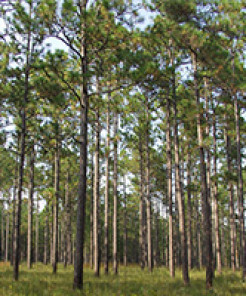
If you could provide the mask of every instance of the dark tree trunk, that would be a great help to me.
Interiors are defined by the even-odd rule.
[[[95,276],[99,276],[99,271],[100,273],[99,266],[99,215],[99,190],[100,192],[99,183],[100,178],[99,173],[99,160],[100,140],[100,136],[99,115],[99,109],[97,109],[96,112],[96,134],[95,153],[94,155],[95,159],[94,164],[95,162],[94,179],[94,191],[93,198],[94,196],[93,209],[93,232],[94,254],[94,272]]]
[[[127,202],[126,185],[126,178],[124,175],[123,185],[124,183],[124,226],[123,243],[123,260],[124,266],[127,266]]]
[[[81,60],[81,69],[83,80],[81,87],[81,98],[80,121],[80,162],[79,185],[78,203],[77,210],[77,220],[76,224],[77,228],[76,237],[76,248],[74,270],[74,283],[73,285],[75,289],[81,289],[83,285],[83,254],[84,242],[85,226],[85,222],[86,194],[86,179],[87,157],[87,133],[88,111],[88,104],[87,77],[86,79],[87,72],[86,33],[86,12],[87,0],[80,0],[80,7],[81,13],[83,17],[83,21],[81,27],[81,47],[80,51],[82,59]]]
[[[200,97],[198,81],[197,64],[197,58],[195,54],[193,57],[194,76],[195,94],[197,106],[197,129],[198,141],[200,157],[200,169],[201,177],[202,199],[202,205],[204,221],[203,220],[204,240],[206,243],[204,247],[205,251],[206,265],[206,288],[208,289],[212,288],[213,274],[213,265],[212,244],[211,221],[211,212],[208,193],[208,189],[206,173],[207,171],[205,162],[204,151],[203,135],[202,128],[202,113],[200,102]]]
[[[94,241],[93,237],[94,235],[93,218],[93,214],[94,196],[94,153],[92,150],[91,161],[91,191],[90,210],[90,268],[93,269],[94,263]],[[94,134],[92,129],[92,144],[94,140]]]
[[[52,263],[53,273],[56,273],[57,269],[58,257],[58,216],[59,202],[60,178],[60,144],[57,138],[56,142],[55,157],[55,196],[53,202],[53,232],[52,253]]]
[[[192,262],[193,255],[192,232],[192,226],[191,228],[192,216],[191,197],[191,157],[190,146],[189,144],[188,150],[187,169],[187,218],[188,226],[187,231],[187,235],[188,255],[188,265],[189,269],[192,269],[193,267],[193,260]]]
[[[36,234],[35,249],[35,262],[37,263],[39,260],[39,207],[38,198],[37,196],[37,201],[36,216],[36,231],[35,229]]]
[[[108,274],[109,264],[109,213],[109,168],[110,140],[110,109],[109,102],[110,104],[110,99],[108,99],[107,121],[107,132],[106,153],[106,160],[105,181],[105,206],[104,213],[105,217],[104,226],[104,268],[105,274]]]
[[[234,272],[236,269],[235,255],[236,243],[235,237],[236,235],[235,216],[234,215],[234,199],[233,184],[230,174],[232,173],[231,152],[231,140],[228,134],[228,128],[226,127],[225,131],[226,151],[227,164],[228,174],[228,186],[229,196],[230,226],[230,257],[231,267]]]
[[[182,268],[183,280],[185,285],[189,284],[188,264],[187,251],[187,242],[185,222],[185,215],[184,198],[182,195],[182,190],[180,166],[179,147],[178,131],[177,110],[176,104],[175,87],[175,76],[174,79],[173,83],[174,103],[174,119],[175,117],[174,129],[175,161],[175,182],[176,194],[178,203],[179,221],[179,227],[181,243],[181,254]]]
[[[12,238],[11,245],[11,265],[13,265],[13,254],[15,235],[15,226],[16,208],[16,195],[18,184],[18,172],[19,158],[18,153],[16,153],[16,157],[15,174],[13,192],[13,199],[12,203],[13,205],[12,222],[12,232],[11,236]],[[19,151],[20,139],[19,133],[18,135],[17,152]]]
[[[149,142],[149,135],[150,123],[149,108],[149,104],[147,98],[146,101],[146,132],[145,136],[146,154],[146,208],[147,228],[147,238],[148,268],[148,269],[151,273],[153,268],[152,265],[152,241],[151,214],[151,206],[150,185],[150,163]]]
[[[4,219],[5,214],[4,211],[4,207],[2,203],[1,223],[1,260],[4,260],[5,250],[5,234]]]
[[[49,211],[48,204],[46,204],[45,222],[44,229],[44,256],[43,261],[46,266],[48,263],[48,251],[49,247],[48,249],[49,235]]]
[[[115,276],[118,272],[118,265],[117,252],[118,254],[117,246],[117,242],[118,240],[117,235],[117,231],[118,225],[117,221],[118,195],[118,191],[117,187],[118,181],[118,134],[118,116],[117,111],[114,116],[114,167],[113,188],[113,269]]]
[[[217,145],[216,126],[216,119],[215,110],[213,110],[214,114],[213,115],[213,151],[214,149],[213,162],[214,162],[213,167],[214,168],[213,173],[214,180],[213,187],[214,202],[215,216],[215,226],[216,250],[217,264],[217,268],[220,275],[222,271],[221,258],[221,249],[220,238],[219,227],[220,229],[219,222],[219,213],[218,196],[218,192],[217,173]]]
[[[171,99],[167,98],[166,105],[166,117],[167,123],[166,134],[166,138],[167,170],[167,191],[169,206],[169,268],[170,276],[173,277],[175,276],[174,252],[173,231],[173,210],[172,189],[172,162],[171,141],[171,115],[170,100]]]
[[[5,246],[5,262],[8,262],[9,256],[9,229],[10,219],[9,214],[10,216],[9,211],[9,205],[7,210],[6,217],[6,231]]]
[[[30,159],[29,178],[30,178],[29,185],[29,189],[28,208],[28,227],[27,246],[27,265],[29,269],[32,267],[33,254],[32,253],[32,243],[33,233],[32,235],[33,229],[33,204],[34,184],[34,174],[35,154],[35,149],[34,144],[32,144],[31,149]]]
[[[139,135],[139,145],[140,165],[140,194],[139,213],[139,256],[141,269],[144,269],[145,265],[145,261],[144,257],[145,253],[145,235],[144,231],[145,227],[144,213],[145,209],[144,196],[144,181],[143,162],[143,147],[142,142],[141,135]]]
[[[238,193],[239,209],[240,231],[240,244],[241,250],[240,248],[241,265],[243,269],[242,277],[244,281],[246,277],[246,253],[245,232],[245,226],[244,211],[244,207],[243,186],[242,165],[241,156],[241,152],[240,131],[240,122],[239,124],[240,116],[240,111],[239,111],[237,95],[235,94],[233,100],[234,98],[234,112],[235,120],[236,138],[237,160],[237,166],[238,188]]]
[[[18,173],[18,188],[16,209],[15,222],[14,236],[13,251],[13,277],[16,282],[18,280],[19,272],[20,250],[20,234],[21,220],[22,198],[23,183],[24,171],[25,155],[26,137],[26,106],[28,101],[29,85],[30,60],[31,42],[31,29],[29,28],[27,40],[26,61],[25,70],[24,93],[23,102],[21,112],[21,123],[20,146],[20,157]],[[31,16],[32,10],[32,5],[30,4],[29,12],[29,16]]]

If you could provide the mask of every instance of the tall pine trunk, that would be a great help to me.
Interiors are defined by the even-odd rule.
[[[95,147],[94,162],[95,166],[94,173],[94,191],[93,198],[94,196],[93,209],[93,233],[94,253],[94,272],[95,276],[99,276],[99,271],[100,273],[99,266],[99,189],[100,191],[99,184],[99,159],[100,139],[100,135],[99,110],[99,106],[96,112],[96,135],[95,142],[96,140]]]
[[[206,176],[207,171],[206,167],[204,153],[205,155],[204,149],[202,125],[202,119],[203,117],[200,102],[200,97],[198,77],[197,66],[197,58],[194,53],[193,57],[194,79],[195,93],[197,108],[197,130],[198,142],[200,158],[200,171],[201,177],[202,199],[202,208],[204,220],[203,222],[204,238],[205,246],[204,244],[206,263],[206,288],[208,289],[212,288],[213,274],[213,265],[212,244],[211,221],[211,212],[208,193],[207,177]]]
[[[34,184],[34,171],[35,155],[35,151],[34,144],[32,144],[31,149],[30,160],[29,177],[30,179],[29,184],[29,188],[28,207],[28,227],[27,246],[27,265],[29,269],[32,267],[32,256],[33,258],[32,249],[33,227],[33,204]]]
[[[123,242],[123,260],[124,266],[127,266],[127,234],[127,201],[126,184],[126,177],[124,174],[123,181],[124,190],[123,188],[124,196],[124,225]]]
[[[231,267],[234,272],[236,269],[236,262],[235,258],[236,246],[236,239],[235,241],[236,231],[235,221],[234,210],[234,197],[233,184],[231,176],[228,174],[232,174],[232,169],[231,152],[232,154],[231,147],[231,140],[229,135],[228,134],[228,127],[226,127],[225,130],[226,153],[227,162],[228,178],[228,182],[229,200],[229,204],[230,224],[230,257]]]
[[[151,273],[152,271],[152,236],[151,217],[151,206],[150,185],[150,162],[149,141],[149,135],[150,125],[149,104],[147,98],[146,100],[146,132],[145,136],[146,154],[146,206],[147,226],[147,240],[148,260],[148,269]]]
[[[108,274],[109,264],[109,165],[110,157],[109,159],[110,149],[110,108],[109,104],[110,102],[110,98],[108,98],[107,119],[107,131],[106,152],[106,159],[105,180],[105,196],[104,221],[104,270],[105,274]]]
[[[22,107],[21,112],[21,123],[20,146],[20,154],[18,174],[18,183],[16,211],[15,219],[13,251],[13,277],[16,282],[18,280],[19,272],[20,250],[20,234],[21,220],[22,198],[23,184],[24,172],[24,168],[26,148],[26,109],[28,101],[29,87],[30,62],[31,48],[31,29],[29,26],[28,31],[27,41],[26,58],[25,72],[24,85],[24,94]],[[32,5],[30,2],[29,11],[29,17],[32,13]]]
[[[6,215],[6,231],[5,246],[5,262],[8,262],[9,256],[9,231],[10,221],[9,206],[8,207]]]
[[[52,263],[53,273],[56,273],[57,269],[58,257],[58,215],[59,203],[60,177],[60,144],[58,140],[59,139],[56,139],[55,158],[55,195],[53,201],[53,232],[52,253]]]
[[[83,260],[84,262],[83,253],[84,246],[85,226],[85,222],[86,194],[86,179],[87,157],[87,134],[88,112],[88,103],[87,76],[87,60],[86,27],[86,12],[87,0],[80,0],[79,4],[81,13],[83,18],[81,28],[81,45],[80,49],[81,59],[81,73],[83,77],[83,81],[81,87],[81,97],[80,118],[80,162],[79,183],[78,204],[77,208],[76,235],[76,244],[74,272],[74,283],[73,285],[75,289],[81,289],[83,285]]]
[[[117,235],[117,231],[118,227],[117,218],[118,210],[117,212],[118,206],[118,190],[117,186],[118,180],[118,133],[118,115],[116,111],[115,110],[114,119],[114,165],[113,186],[113,271],[115,275],[118,273],[118,263],[117,252],[118,254],[117,245],[117,240],[118,242]]]
[[[213,169],[214,167],[213,174],[214,181],[213,186],[214,203],[215,215],[215,226],[216,250],[217,264],[217,268],[220,275],[222,271],[221,258],[221,249],[220,238],[219,227],[220,229],[219,222],[219,213],[218,196],[218,192],[217,173],[217,145],[216,126],[216,121],[215,108],[213,111],[213,148],[214,152],[213,159]]]
[[[37,196],[37,200],[36,215],[36,231],[35,229],[36,234],[35,249],[35,262],[37,263],[39,260],[39,203],[38,198]]]
[[[173,97],[174,103],[173,101],[174,109],[174,146],[175,156],[175,184],[177,200],[178,204],[179,222],[179,227],[181,243],[181,254],[182,268],[183,280],[185,285],[189,284],[188,264],[187,251],[187,239],[186,235],[185,216],[184,198],[182,195],[182,190],[181,177],[180,166],[179,145],[178,126],[177,109],[176,105],[175,84],[175,75],[173,78]]]
[[[236,139],[237,161],[237,169],[238,191],[239,211],[240,231],[241,245],[240,243],[241,250],[240,248],[241,265],[243,269],[242,277],[244,281],[246,277],[246,253],[245,232],[245,226],[244,211],[244,207],[243,186],[243,180],[242,169],[241,152],[240,131],[240,122],[239,124],[240,116],[240,111],[239,111],[237,95],[235,93],[234,98],[234,113],[235,119]]]
[[[167,98],[166,105],[166,118],[167,122],[166,135],[166,141],[167,173],[167,191],[169,206],[169,268],[170,276],[173,277],[175,276],[174,252],[173,231],[173,210],[172,189],[172,165],[171,134],[171,115],[170,100],[171,99]]]
[[[144,210],[145,212],[144,193],[144,179],[143,164],[144,160],[143,155],[143,145],[141,137],[141,135],[139,135],[139,145],[140,165],[140,194],[139,213],[139,251],[140,263],[141,269],[144,269],[145,265],[145,257],[144,259],[145,253],[145,233],[144,231],[145,227]]]

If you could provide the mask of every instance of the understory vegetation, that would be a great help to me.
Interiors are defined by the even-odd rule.
[[[92,270],[87,266],[84,270],[84,287],[83,291],[76,291],[72,289],[73,269],[71,266],[65,268],[60,264],[58,274],[52,274],[52,267],[41,264],[35,264],[30,271],[24,263],[20,267],[22,276],[18,283],[12,281],[12,268],[6,263],[0,263],[0,280],[1,284],[0,293],[1,296],[22,296],[26,295],[31,296],[74,296],[78,295],[95,296],[150,296],[180,296],[184,295],[195,296],[211,295],[224,296],[234,295],[235,296],[245,296],[246,284],[242,282],[240,272],[233,273],[230,269],[223,270],[223,275],[216,276],[212,290],[207,291],[204,286],[205,271],[191,270],[190,275],[192,283],[190,286],[184,286],[181,272],[178,268],[175,279],[170,277],[168,269],[164,267],[154,269],[150,275],[148,271],[139,271],[138,265],[132,265],[125,267],[120,265],[118,277],[112,274],[95,277]]]

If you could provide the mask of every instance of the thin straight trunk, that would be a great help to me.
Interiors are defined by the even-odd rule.
[[[18,153],[17,154],[16,152],[16,158],[15,173],[14,182],[13,195],[13,199],[12,203],[13,205],[12,222],[12,231],[11,238],[12,236],[11,247],[11,265],[13,265],[13,251],[14,247],[15,231],[15,225],[16,207],[16,193],[18,185],[18,166],[19,160]],[[20,141],[20,137],[18,133],[17,150],[17,153],[18,151],[19,151]]]
[[[188,215],[187,223],[188,221],[187,236],[188,254],[188,265],[189,269],[192,269],[193,267],[193,263],[192,259],[193,257],[192,252],[193,248],[192,239],[192,230],[191,223],[192,217],[191,198],[191,159],[190,144],[188,148],[187,168],[187,217]]]
[[[241,250],[240,248],[241,265],[243,269],[242,276],[243,280],[245,280],[246,276],[246,253],[245,232],[245,228],[244,211],[244,207],[243,186],[243,180],[242,169],[241,152],[240,131],[240,122],[239,124],[240,116],[240,111],[239,111],[237,95],[235,94],[233,99],[234,101],[234,112],[235,120],[236,138],[237,160],[237,167],[238,185],[238,189],[239,211],[240,231],[241,245],[240,243]]]
[[[105,274],[108,274],[109,264],[109,213],[109,168],[110,140],[110,108],[109,104],[110,102],[110,98],[108,98],[107,122],[107,132],[106,153],[106,160],[105,181],[105,200],[104,219],[105,217],[104,224],[104,270]]]
[[[196,204],[196,209],[195,211],[196,215],[195,220],[197,221],[196,225],[197,243],[197,266],[199,270],[201,269],[202,265],[202,254],[201,237],[201,220],[199,212],[199,206],[198,195],[195,200]]]
[[[139,237],[140,263],[141,269],[144,269],[145,265],[144,255],[145,253],[144,236],[145,238],[144,230],[145,226],[144,225],[144,213],[145,209],[144,202],[144,181],[143,162],[143,145],[142,140],[140,134],[139,137],[139,145],[140,165],[140,194],[139,213]]]
[[[10,221],[9,212],[9,208],[6,215],[6,232],[5,247],[5,262],[7,262],[9,258],[9,225]]]
[[[214,180],[213,188],[214,190],[213,194],[214,196],[215,224],[215,230],[216,246],[217,266],[217,268],[220,275],[222,271],[221,258],[221,251],[220,238],[219,227],[220,229],[219,222],[219,212],[218,197],[218,193],[217,174],[217,145],[216,126],[216,121],[215,108],[213,111],[213,148],[214,152],[213,159],[214,164],[213,168],[214,168],[213,174]]]
[[[222,209],[221,212],[221,221],[222,219],[221,228],[221,257],[223,258],[222,265],[223,266],[227,266],[227,259],[225,243],[225,233],[224,222],[223,224],[224,220],[224,214]]]
[[[83,254],[84,244],[85,224],[86,192],[86,179],[87,157],[87,134],[88,112],[88,99],[87,80],[86,76],[87,72],[87,57],[86,46],[87,48],[86,39],[86,12],[87,0],[80,0],[79,4],[82,17],[83,21],[81,27],[81,45],[80,49],[81,59],[81,69],[83,80],[81,87],[81,92],[80,127],[80,163],[79,184],[79,188],[77,212],[77,219],[76,226],[77,224],[76,241],[76,249],[74,271],[74,282],[73,287],[76,289],[81,289],[83,286]]]
[[[118,253],[117,246],[117,222],[118,194],[117,189],[118,169],[118,141],[118,116],[117,112],[115,112],[114,117],[114,166],[113,187],[113,269],[115,276],[118,272],[118,266],[117,251]]]
[[[160,229],[159,220],[159,205],[157,201],[156,205],[155,222],[155,246],[154,250],[155,250],[154,262],[154,266],[157,267],[158,267],[160,261],[160,257],[159,240],[159,227]],[[163,236],[165,239],[165,232],[163,232]]]
[[[16,210],[15,225],[14,233],[13,254],[13,278],[16,282],[18,280],[19,272],[20,250],[20,235],[21,219],[22,199],[23,183],[24,171],[26,140],[26,106],[28,101],[29,85],[30,62],[31,48],[31,29],[29,26],[28,31],[27,41],[26,60],[25,70],[24,93],[23,102],[21,112],[21,123],[20,146],[20,157],[18,175],[18,189]],[[29,15],[31,18],[32,10],[32,5],[30,2],[29,9]]]
[[[96,111],[96,129],[95,148],[94,161],[95,165],[94,176],[94,191],[93,198],[94,196],[93,211],[93,232],[94,254],[94,272],[95,276],[99,276],[99,271],[100,273],[99,266],[99,189],[100,191],[99,184],[99,158],[100,140],[100,136],[99,117],[100,119],[99,112],[99,107]]]
[[[46,205],[45,221],[44,232],[44,256],[43,261],[46,266],[48,262],[48,250],[49,234],[49,216],[48,205]]]
[[[124,227],[123,244],[123,260],[124,266],[127,266],[127,202],[126,185],[126,176],[124,176],[124,182],[123,180],[124,188]]]
[[[69,168],[68,168],[66,176],[65,196],[65,219],[64,240],[64,267],[67,267],[68,261],[68,247],[70,238],[69,237],[69,219],[70,214],[69,207],[70,200],[69,191],[69,183],[70,179]],[[68,165],[69,167],[69,164]]]
[[[67,202],[67,232],[65,237],[67,249],[67,264],[70,265],[72,264],[72,225],[71,216],[72,218],[71,199],[69,189],[70,178],[70,174],[68,170],[68,185]]]
[[[202,205],[204,221],[203,220],[204,240],[206,243],[204,247],[205,251],[206,265],[206,288],[208,289],[212,288],[213,274],[213,264],[212,245],[211,222],[211,212],[209,200],[207,180],[206,173],[207,172],[206,167],[204,153],[204,148],[202,126],[202,117],[200,102],[200,97],[198,81],[197,64],[197,59],[196,55],[193,55],[194,80],[195,89],[195,93],[197,108],[197,129],[198,141],[200,157],[200,169],[201,177],[202,199]]]
[[[37,263],[39,260],[39,205],[38,198],[37,196],[37,201],[36,216],[36,234],[35,249],[35,262]]]
[[[58,255],[58,218],[59,200],[60,172],[60,144],[56,138],[55,160],[55,197],[53,201],[53,233],[52,252],[52,263],[53,273],[56,273],[57,269]]]
[[[175,73],[173,76],[173,83],[174,115],[175,121],[174,125],[174,129],[175,163],[175,183],[177,200],[178,204],[179,220],[179,228],[181,239],[181,256],[182,268],[183,280],[185,285],[189,284],[188,262],[187,253],[187,241],[185,223],[185,216],[184,197],[182,196],[182,192],[181,175],[180,168],[179,145],[178,132],[177,109],[176,105],[175,84]]]
[[[51,219],[49,225],[50,232],[49,230],[50,236],[50,264],[52,265],[53,260],[52,255],[53,257],[53,250],[52,252],[53,248],[53,204],[51,207]]]
[[[147,226],[147,236],[148,256],[148,269],[151,273],[153,268],[152,263],[152,248],[151,219],[151,206],[150,185],[150,163],[149,142],[150,117],[149,112],[149,104],[147,98],[146,101],[146,118],[147,124],[145,137],[146,153],[146,206]]]
[[[235,241],[236,233],[235,221],[234,212],[234,200],[233,183],[231,178],[229,175],[228,182],[229,199],[230,225],[230,257],[231,267],[234,272],[235,272],[236,268],[235,259],[235,247],[236,239]],[[227,164],[228,174],[232,174],[231,154],[231,140],[228,134],[228,127],[226,127],[225,132],[226,150]]]
[[[1,259],[4,260],[5,250],[5,236],[4,221],[4,206],[2,205],[1,221]]]
[[[211,158],[210,145],[210,141],[208,145],[209,146],[204,149],[204,156],[206,160],[207,186],[207,196],[209,204],[212,205],[211,210],[211,228],[212,250],[212,254],[216,254],[216,233],[214,219],[216,214],[215,213],[215,202],[211,200],[215,197],[210,194],[215,192],[211,192],[212,188],[211,175]],[[205,112],[206,116],[206,121],[205,134],[207,138],[208,139],[209,139],[210,133],[210,117],[209,110],[210,96],[209,98],[207,80],[205,77],[204,82],[204,91],[206,108]],[[213,256],[213,270],[215,269],[216,263],[216,256]],[[206,244],[206,238],[207,237],[203,236],[203,245]]]
[[[93,215],[94,207],[93,209],[94,201],[94,154],[92,151],[91,162],[91,195],[90,212],[90,268],[93,269],[94,263],[94,242],[93,235],[94,237],[93,219]],[[92,143],[94,139],[93,131],[92,132]]]
[[[32,236],[33,230],[33,204],[34,184],[34,171],[35,155],[35,151],[34,144],[32,144],[31,149],[29,173],[29,177],[30,179],[29,184],[29,188],[28,207],[28,227],[27,246],[27,265],[29,269],[32,267],[32,257],[33,259],[32,252],[32,242],[33,234]]]
[[[171,141],[171,115],[170,100],[171,99],[167,98],[166,105],[166,117],[167,121],[166,136],[166,144],[167,170],[167,191],[169,206],[169,268],[170,276],[173,277],[175,276],[174,253],[173,230],[173,210],[172,189],[172,162]]]

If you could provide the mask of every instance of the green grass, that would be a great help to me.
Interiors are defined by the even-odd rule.
[[[62,265],[59,265],[57,274],[53,276],[51,267],[40,264],[34,265],[32,270],[28,270],[25,263],[20,266],[20,275],[18,283],[12,280],[12,269],[8,264],[0,263],[0,296],[7,296],[11,295],[16,296],[33,295],[52,296],[89,295],[94,296],[98,295],[107,296],[115,295],[120,296],[126,295],[132,296],[136,295],[149,296],[179,296],[186,295],[191,296],[216,295],[220,296],[235,295],[246,295],[246,283],[241,282],[241,272],[234,273],[229,270],[224,270],[222,276],[216,275],[214,282],[214,288],[210,291],[206,291],[205,286],[205,271],[190,271],[191,285],[186,287],[182,284],[181,271],[177,269],[175,279],[170,278],[168,270],[162,267],[154,269],[152,275],[145,271],[141,271],[138,266],[120,267],[119,276],[110,275],[106,276],[102,273],[101,278],[96,278],[93,273],[89,268],[85,268],[84,281],[84,291],[75,291],[72,289],[73,275],[73,268],[69,267],[65,269]]]

